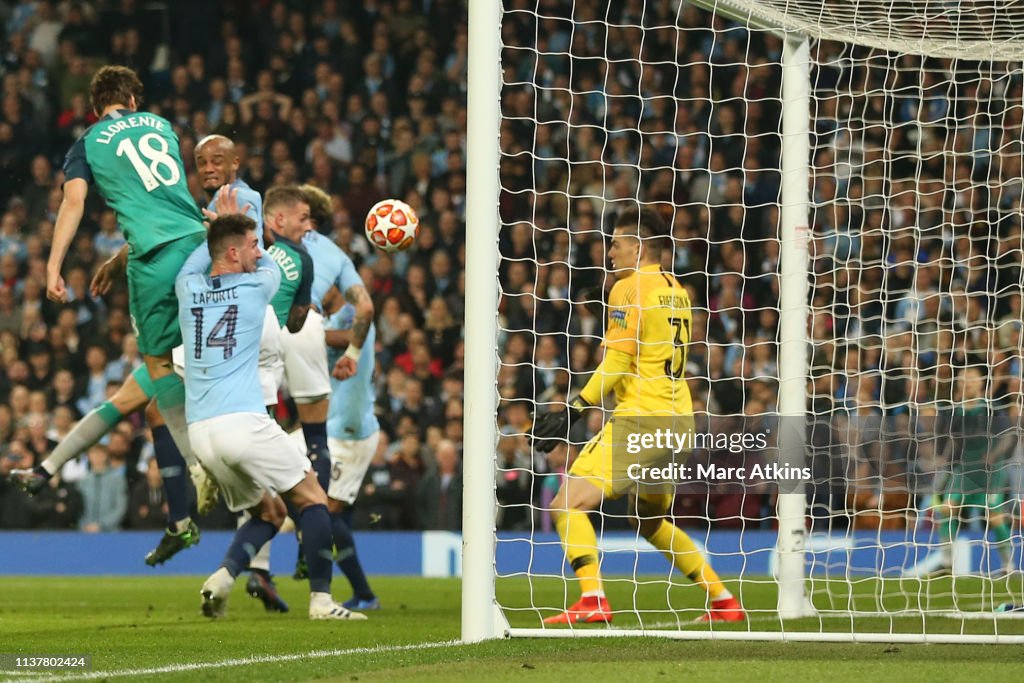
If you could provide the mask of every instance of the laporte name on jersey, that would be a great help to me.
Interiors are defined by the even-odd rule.
[[[237,287],[233,287],[223,290],[214,290],[207,292],[193,292],[193,302],[198,305],[205,305],[222,303],[231,300],[238,300],[238,296]]]

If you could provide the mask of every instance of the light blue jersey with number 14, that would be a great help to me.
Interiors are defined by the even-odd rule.
[[[185,351],[186,420],[189,424],[232,413],[265,413],[258,372],[258,359],[267,306],[280,284],[280,269],[264,251],[255,272],[208,276],[211,260],[205,242],[195,250],[181,269],[175,284],[180,322]]]

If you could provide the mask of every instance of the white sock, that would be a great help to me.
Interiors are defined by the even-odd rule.
[[[188,429],[185,414],[185,408],[183,404],[167,409],[161,407],[160,411],[176,445],[181,453],[186,463],[190,467],[198,462],[190,443],[188,436]]]
[[[222,583],[228,587],[232,586],[235,580],[225,567],[221,567],[208,578],[207,583],[213,582],[218,584]]]
[[[597,589],[599,590],[584,592],[581,597],[594,597],[601,598],[605,597],[605,592],[601,589]]]
[[[729,590],[725,589],[711,600],[716,601],[734,598]]]
[[[249,569],[263,570],[269,573],[270,569],[270,556],[271,542],[269,541],[264,544],[250,560]]]
[[[330,593],[318,592],[310,592],[310,603],[312,604],[333,602],[333,598]]]

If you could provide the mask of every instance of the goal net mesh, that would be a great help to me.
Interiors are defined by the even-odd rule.
[[[626,210],[652,206],[672,228],[672,247],[662,266],[686,287],[694,308],[685,368],[699,433],[766,435],[765,448],[711,442],[686,452],[669,518],[688,534],[747,610],[747,622],[709,627],[713,630],[985,634],[1024,633],[1005,606],[1021,605],[1020,502],[1024,467],[1016,430],[1021,399],[1021,219],[1024,77],[1020,60],[1024,12],[1005,2],[721,2],[710,12],[687,3],[506,0],[502,21],[498,421],[497,600],[512,627],[535,628],[576,601],[581,589],[552,525],[550,503],[584,446],[613,414],[613,397],[574,426],[569,445],[541,455],[529,442],[531,415],[558,409],[579,392],[602,357],[609,291],[616,280],[607,256],[615,219]],[[777,485],[753,467],[770,461],[778,431],[780,206],[783,37],[765,26],[778,26],[810,36],[811,66],[809,265],[806,461],[806,592],[815,616],[783,623],[776,612]],[[608,499],[590,516],[597,533],[600,568],[614,618],[608,629],[708,629],[691,623],[709,610],[708,595],[632,528],[628,498]]]

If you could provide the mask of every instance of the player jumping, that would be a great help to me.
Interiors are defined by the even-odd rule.
[[[60,270],[83,217],[90,185],[94,185],[116,214],[127,241],[127,246],[101,269],[100,278],[111,279],[120,273],[127,273],[131,321],[152,382],[156,404],[179,451],[175,453],[157,446],[157,455],[161,470],[185,472],[185,460],[194,460],[188,445],[184,411],[184,384],[172,370],[171,350],[181,342],[173,282],[187,256],[205,239],[206,230],[199,211],[189,193],[177,138],[169,121],[159,116],[138,111],[144,86],[132,69],[111,65],[98,70],[90,82],[91,103],[99,119],[72,145],[64,164],[64,196],[58,212],[47,270],[47,297],[54,302],[66,302],[68,295]],[[185,547],[198,540],[198,529],[187,515],[172,524],[161,543]],[[182,501],[170,500],[187,490],[182,475],[180,485],[169,486],[169,504],[177,508]]]

